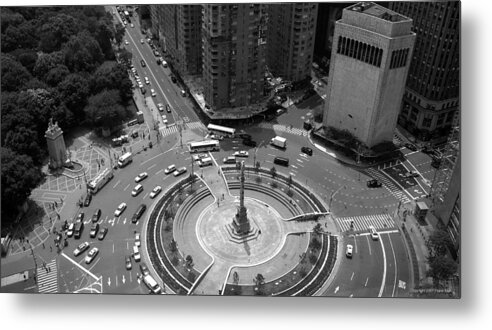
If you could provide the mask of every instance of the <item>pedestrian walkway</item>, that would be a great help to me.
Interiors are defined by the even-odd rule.
[[[405,204],[405,203],[409,203],[412,199],[410,199],[406,193],[399,188],[388,178],[383,174],[377,170],[372,168],[370,168],[365,170],[366,174],[382,182],[384,187],[399,201],[400,201]]]
[[[381,214],[377,215],[358,216],[335,218],[341,232],[351,231],[351,224],[353,221],[353,231],[357,232],[360,231],[367,231],[371,225],[373,227],[376,229],[390,229],[397,228],[395,223],[391,216],[387,214]]]
[[[186,123],[186,127],[190,129],[201,129],[206,130],[206,126],[201,122],[199,121],[195,121],[197,122],[190,122]]]
[[[285,126],[285,125],[278,124],[264,123],[265,122],[258,124],[258,127],[268,129],[272,129],[276,132],[284,132],[288,134],[291,134],[301,136],[308,136],[308,132],[306,130],[298,128],[290,127]]]
[[[178,132],[178,127],[175,125],[168,127],[163,127],[159,128],[159,130],[162,136],[164,137]]]
[[[37,278],[38,289],[39,293],[58,293],[58,280],[57,265],[56,260],[52,260],[51,262],[47,264],[37,268],[36,274]]]

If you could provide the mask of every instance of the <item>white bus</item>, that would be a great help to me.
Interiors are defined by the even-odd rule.
[[[189,149],[190,153],[202,152],[207,151],[218,151],[220,150],[219,141],[215,140],[203,140],[205,141],[193,142],[189,143]]]
[[[107,182],[113,178],[113,173],[112,169],[108,168],[106,168],[98,175],[92,180],[88,183],[88,187],[89,191],[93,194],[97,193]]]
[[[131,152],[127,152],[118,159],[118,166],[121,168],[125,166],[131,162],[132,160],[132,154]]]
[[[213,124],[209,124],[207,127],[210,133],[212,133],[218,135],[226,136],[230,137],[234,137],[236,129],[227,127]]]

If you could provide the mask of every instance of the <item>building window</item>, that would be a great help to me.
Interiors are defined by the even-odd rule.
[[[431,127],[432,120],[433,116],[431,115],[425,115],[425,116],[422,122],[422,126],[427,128]]]

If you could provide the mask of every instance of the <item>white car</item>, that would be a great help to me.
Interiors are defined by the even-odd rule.
[[[138,183],[142,181],[143,180],[148,177],[148,176],[147,172],[143,172],[141,173],[135,178],[135,182]]]
[[[137,232],[135,234],[135,246],[140,247],[141,244],[140,239],[140,234],[141,233]]]
[[[150,196],[151,199],[155,198],[162,190],[162,187],[160,186],[156,186],[152,191],[149,196]]]
[[[164,174],[169,174],[175,171],[176,170],[176,166],[173,164],[171,165],[170,165],[166,168],[164,172],[166,173]]]
[[[182,96],[186,96],[186,94],[185,90],[181,90],[181,94]]]
[[[121,203],[115,211],[115,213],[114,213],[116,217],[120,216],[124,210],[125,210],[127,206],[125,202]]]
[[[197,155],[193,155],[192,157],[194,162],[196,162],[204,158],[208,157],[208,155],[206,154],[199,154]]]
[[[138,84],[139,88],[143,88],[143,84],[140,82],[138,82]]]
[[[143,191],[143,186],[140,184],[136,185],[132,191],[131,195],[134,197],[135,197]]]
[[[100,250],[96,247],[93,247],[88,253],[85,259],[85,263],[88,264],[90,264],[92,261],[97,255],[99,251]]]
[[[246,151],[236,151],[234,154],[234,156],[239,157],[248,157],[249,155],[250,154]]]
[[[353,252],[353,246],[349,244],[348,244],[346,248],[346,255],[348,258],[352,258]]]
[[[82,253],[89,248],[89,243],[87,242],[85,242],[81,244],[74,250],[74,256],[76,257]]]
[[[175,171],[174,171],[173,175],[176,177],[186,172],[187,171],[186,167],[182,167],[180,168]]]
[[[145,84],[149,85],[147,84],[150,84],[149,78],[148,77],[144,77],[145,83]]]
[[[379,234],[373,226],[369,226],[369,231],[372,239],[374,240],[378,240],[379,238]]]
[[[144,42],[144,39],[140,39],[140,43],[143,44],[144,44],[145,40]]]
[[[131,27],[134,28],[134,24],[132,23],[131,22]]]
[[[71,223],[68,228],[67,233],[67,235],[68,237],[72,237],[74,233],[74,223]]]
[[[151,93],[152,97],[156,97],[157,94],[156,93],[154,89],[151,89]]]
[[[129,45],[129,44],[128,40],[125,40],[125,45]]]
[[[162,112],[164,111],[164,105],[162,103],[158,103],[157,106],[159,111]],[[165,119],[164,117],[163,119]]]

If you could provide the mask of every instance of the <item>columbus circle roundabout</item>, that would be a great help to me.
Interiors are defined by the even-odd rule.
[[[193,173],[167,189],[153,205],[145,220],[142,240],[143,250],[142,256],[148,263],[151,272],[165,288],[164,292],[185,295],[258,295],[281,296],[311,296],[316,294],[329,277],[333,269],[337,252],[337,237],[329,232],[330,215],[325,204],[304,186],[287,176],[262,168],[246,167],[243,162],[232,166],[203,168],[201,173]]]

